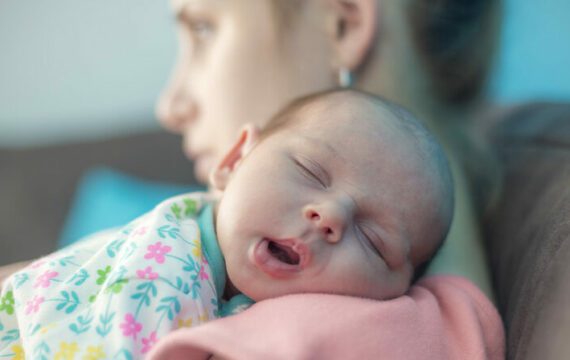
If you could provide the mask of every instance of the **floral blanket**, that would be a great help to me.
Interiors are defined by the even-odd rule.
[[[218,295],[208,257],[202,246],[201,231],[197,219],[202,207],[202,199],[194,194],[169,199],[147,214],[137,219],[121,229],[96,234],[70,247],[38,260],[6,280],[2,289],[0,307],[0,358],[67,359],[130,359],[143,357],[161,337],[177,328],[194,326],[219,316]]]

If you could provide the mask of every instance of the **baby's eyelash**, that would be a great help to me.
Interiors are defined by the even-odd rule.
[[[368,234],[369,231],[373,231],[364,226],[365,225],[359,225],[358,228],[360,233],[364,236],[367,243],[377,255],[383,259],[382,253],[379,250],[375,244],[375,238],[379,238],[378,237],[374,232],[372,236]]]
[[[309,167],[304,165],[303,163],[296,159],[292,159],[297,166],[303,173],[306,176],[318,182],[321,186],[326,188],[327,187],[325,182],[314,172],[309,169]]]

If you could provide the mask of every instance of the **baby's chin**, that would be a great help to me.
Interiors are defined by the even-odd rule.
[[[244,294],[256,302],[260,301],[288,295],[301,295],[312,294],[348,296],[371,300],[387,301],[397,298],[406,294],[409,288],[395,289],[345,289],[337,287],[333,288],[320,287],[314,288],[309,286],[301,288],[293,286],[289,286],[275,282],[272,286],[266,283],[265,286],[251,285],[256,283],[254,279],[240,284],[239,280],[233,289],[240,293]]]

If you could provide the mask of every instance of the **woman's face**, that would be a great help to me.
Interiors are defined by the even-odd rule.
[[[170,83],[162,95],[157,107],[158,116],[165,127],[183,136],[183,148],[186,155],[195,161],[195,172],[198,179],[205,182],[210,170],[234,140],[243,124],[252,122],[261,126],[281,107],[293,98],[335,86],[336,81],[332,58],[332,49],[327,32],[326,19],[323,3],[319,1],[308,1],[294,14],[292,19],[279,19],[275,16],[272,1],[268,0],[172,0],[172,7],[179,24],[179,55]]]

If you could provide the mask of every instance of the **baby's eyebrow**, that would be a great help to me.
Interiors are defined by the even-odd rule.
[[[315,138],[305,135],[301,134],[300,137],[301,138],[306,141],[309,142],[318,147],[325,148],[327,152],[331,154],[329,156],[333,157],[337,157],[341,159],[342,161],[346,161],[346,160],[333,146],[328,143],[317,138]]]

